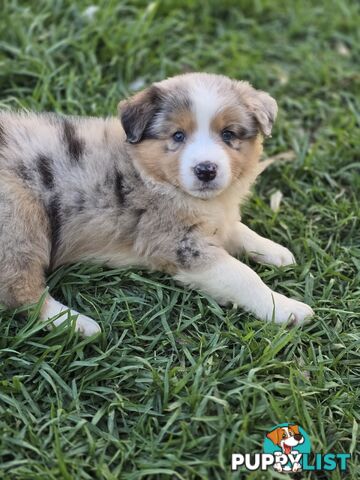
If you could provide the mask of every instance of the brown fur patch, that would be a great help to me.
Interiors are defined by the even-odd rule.
[[[288,430],[292,432],[296,435],[300,434],[299,427],[297,425],[293,425],[288,427],[290,429]]]
[[[238,150],[233,149],[225,144],[224,147],[231,161],[231,165],[232,175],[234,179],[238,179],[242,176],[247,177],[248,175],[255,176],[254,180],[257,175],[254,170],[255,170],[259,161],[259,158],[262,152],[262,144],[261,139],[255,138],[241,143],[241,148]]]
[[[268,433],[267,433],[266,437],[272,441],[275,445],[280,445],[280,443],[282,436],[283,430],[282,428],[278,428],[274,430]]]
[[[132,147],[136,150],[135,157],[139,165],[145,173],[160,182],[167,182],[175,186],[179,186],[179,162],[183,144],[177,143],[172,139],[172,135],[177,131],[182,131],[189,138],[196,128],[196,123],[193,115],[190,111],[182,110],[183,111],[169,113],[165,122],[158,127],[160,139],[148,139]]]
[[[38,301],[45,287],[44,269],[48,267],[50,255],[49,224],[43,205],[34,196],[30,191],[24,188],[20,180],[4,175],[0,182],[0,208],[2,216],[2,222],[0,230],[0,241],[2,252],[0,259],[0,302],[12,307],[33,303]]]
[[[169,147],[169,140],[158,140],[148,140],[136,145],[136,153],[135,157],[139,165],[145,174],[160,182],[167,182],[175,186],[179,186],[178,178],[179,176],[179,160],[181,148],[177,148],[174,152]]]

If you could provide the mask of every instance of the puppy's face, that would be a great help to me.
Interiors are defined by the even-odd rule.
[[[267,436],[274,444],[280,446],[285,453],[287,454],[291,453],[292,448],[304,442],[304,438],[300,432],[298,425],[290,425],[287,427],[281,427],[274,430],[268,433]]]
[[[148,89],[123,102],[119,106],[121,120],[134,161],[140,170],[157,181],[169,183],[193,196],[205,199],[213,197],[224,191],[236,180],[249,174],[259,156],[259,146],[258,133],[269,135],[277,112],[276,101],[264,92],[257,91],[245,82],[234,81],[220,75],[202,74],[187,74],[168,79],[153,85]]]

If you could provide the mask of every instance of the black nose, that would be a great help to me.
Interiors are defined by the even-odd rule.
[[[300,434],[295,434],[294,437],[295,440],[300,441],[302,439],[302,435]]]
[[[194,171],[198,179],[205,182],[208,182],[212,180],[216,177],[217,169],[217,165],[208,161],[200,163],[199,164],[195,166]]]

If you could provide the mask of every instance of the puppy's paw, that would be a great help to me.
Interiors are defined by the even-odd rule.
[[[296,262],[294,257],[291,251],[285,247],[269,240],[265,248],[261,253],[255,253],[251,256],[256,262],[273,265],[280,267],[295,264]]]
[[[301,467],[300,463],[296,462],[293,465],[292,472],[297,472],[301,471]]]
[[[273,292],[273,299],[274,303],[272,311],[270,315],[268,315],[268,320],[274,319],[276,323],[284,323],[289,321],[293,324],[301,324],[309,320],[314,314],[313,310],[306,304],[296,300],[287,297],[278,293]]]
[[[87,337],[95,335],[100,333],[101,329],[98,323],[94,320],[84,315],[80,314],[79,314],[76,320],[76,331],[78,331],[82,336]]]
[[[290,250],[280,245],[276,244],[276,246],[271,253],[269,252],[266,263],[280,267],[291,265],[295,264],[296,262],[294,256]]]
[[[40,318],[44,321],[54,318],[52,325],[49,325],[49,328],[62,324],[70,316],[75,317],[75,328],[82,336],[86,337],[98,334],[101,330],[97,322],[90,318],[77,312],[77,311],[70,309],[50,296],[47,296],[40,315]]]

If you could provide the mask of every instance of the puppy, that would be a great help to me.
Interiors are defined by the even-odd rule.
[[[91,261],[114,267],[141,266],[170,273],[178,281],[208,293],[221,303],[232,302],[263,320],[300,323],[314,314],[311,308],[305,304],[272,291],[253,270],[232,256],[245,252],[255,261],[282,266],[294,263],[294,257],[288,249],[255,233],[240,221],[239,207],[260,171],[259,158],[262,152],[262,138],[270,134],[277,111],[276,101],[265,92],[256,90],[246,82],[233,80],[221,75],[193,73],[174,77],[155,84],[119,105],[119,118],[85,118],[33,113],[0,113],[0,302],[12,308],[37,302],[46,288],[45,272],[65,263]],[[101,329],[95,321],[68,308],[47,294],[41,313],[41,320],[54,319],[52,324],[60,324],[70,315],[76,315],[76,329],[86,336],[96,334]]]
[[[299,452],[293,449],[300,444],[304,443],[304,438],[302,434],[301,434],[297,425],[290,425],[287,427],[280,427],[273,430],[266,435],[273,443],[281,448],[283,454],[287,455],[291,454],[295,455],[299,453]],[[296,472],[301,470],[301,466],[300,463],[296,462],[290,467],[287,465],[284,467],[278,462],[274,464],[274,469],[280,472],[285,471],[291,471]]]

